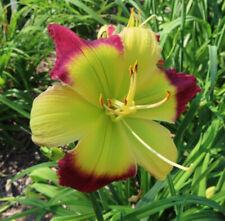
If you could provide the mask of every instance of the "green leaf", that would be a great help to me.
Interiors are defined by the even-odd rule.
[[[51,219],[51,221],[79,221],[88,220],[95,217],[95,214],[93,213],[89,213],[91,214],[79,215],[75,215],[61,216],[54,218]]]
[[[209,65],[210,79],[211,85],[210,89],[210,93],[212,93],[214,89],[215,83],[217,72],[217,46],[208,45],[210,46],[208,46],[209,50]]]
[[[182,18],[180,18],[182,17],[178,18],[170,22],[165,23],[161,25],[162,30],[163,31],[159,32],[160,36],[160,43],[161,47],[163,47],[167,38],[168,34],[174,30],[176,28],[180,26],[182,22]],[[185,21],[187,22],[195,20],[196,19],[192,16],[186,16],[186,20]]]
[[[8,99],[2,94],[0,94],[0,102],[1,102],[12,109],[19,113],[26,118],[30,119],[28,118],[30,118],[30,114],[23,110],[21,106],[20,106],[14,102]]]
[[[43,154],[44,155],[49,158],[49,159],[53,161],[57,161],[64,157],[65,153],[63,152],[62,148],[56,147],[52,147],[42,146],[40,149]]]
[[[16,214],[7,218],[4,218],[0,220],[2,221],[10,221],[15,220],[19,218],[33,214],[41,211],[43,209],[39,208],[35,208],[33,209],[27,210],[18,214]]]
[[[50,198],[54,197],[60,190],[61,189],[57,187],[52,185],[40,183],[35,183],[31,185],[30,186],[30,187],[43,194]]]
[[[42,181],[47,182],[48,180],[53,181],[56,185],[58,182],[58,176],[57,176],[55,171],[54,171],[48,167],[44,167],[46,168],[39,168],[35,170],[32,171],[29,175],[29,176],[33,181],[37,182]]]
[[[189,220],[194,221],[223,221],[225,217],[220,213],[210,210],[205,210],[203,211],[199,211],[193,214],[186,215],[182,216],[182,221],[191,221]]]
[[[106,25],[106,21],[93,10],[89,7],[85,5],[82,1],[78,0],[67,0],[67,2],[70,2],[72,4],[77,6],[77,7],[82,9],[83,10],[93,18],[91,19],[94,19],[99,22],[99,23],[104,25],[105,23]]]
[[[139,219],[149,216],[166,209],[172,207],[176,205],[180,205],[185,204],[183,205],[193,204],[197,204],[207,206],[211,208],[219,210],[219,211],[225,215],[225,213],[222,207],[217,203],[212,200],[206,199],[207,198],[192,195],[188,195],[186,196],[177,196],[164,199],[153,202],[140,208],[135,209],[133,212],[129,213],[123,217],[125,221],[126,220],[130,220],[135,217]]]
[[[11,179],[10,184],[11,184],[17,179],[35,170],[39,168],[49,167],[53,167],[58,165],[57,164],[56,162],[45,162],[47,163],[43,163],[30,167],[27,169],[21,172],[15,176]]]

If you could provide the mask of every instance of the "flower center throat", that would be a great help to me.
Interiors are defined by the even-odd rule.
[[[169,100],[171,93],[167,89],[165,98],[156,103],[144,105],[136,105],[134,99],[136,91],[136,77],[138,70],[138,62],[136,61],[133,66],[133,68],[130,64],[129,69],[130,82],[129,89],[127,95],[128,96],[124,96],[123,102],[119,101],[119,100],[107,98],[107,106],[103,101],[103,97],[102,92],[99,97],[99,102],[102,107],[106,109],[106,114],[110,115],[113,121],[118,121],[122,119],[123,117],[131,114],[134,113],[139,110],[149,109],[157,107]]]

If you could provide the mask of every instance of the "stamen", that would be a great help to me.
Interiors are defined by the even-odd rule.
[[[123,104],[123,103],[117,100],[113,100],[113,102],[114,106],[118,108],[122,106]]]
[[[103,98],[102,92],[101,94],[100,92],[99,101],[100,105],[103,107],[104,107]]]
[[[125,95],[124,98],[124,104],[127,105],[127,99]]]
[[[109,106],[113,106],[111,99],[108,98],[107,101]]]
[[[106,109],[110,112],[114,113],[114,114],[118,115],[122,114],[120,112],[113,109],[104,104],[103,100],[103,96],[102,93],[100,93],[99,100],[100,105]],[[107,99],[107,101],[109,105],[109,106],[113,106],[112,101],[109,99]]]
[[[134,105],[134,98],[136,91],[136,73],[138,68],[138,64],[137,59],[135,63],[132,68],[131,64],[129,67],[130,76],[131,80],[130,78],[130,84],[128,93],[126,98],[127,102],[127,105],[130,106]]]
[[[167,101],[170,99],[171,93],[169,90],[166,90],[167,94],[167,98],[166,96]]]
[[[138,69],[138,64],[137,59],[134,65],[134,68],[133,69],[134,73],[137,73]]]
[[[128,93],[126,99],[127,97],[127,104],[130,106],[132,106],[134,102],[134,98],[136,91],[136,74],[133,74],[130,80],[130,85]]]
[[[165,98],[158,102],[154,104],[144,105],[135,105],[134,96],[135,98],[136,88],[136,84],[137,76],[136,74],[138,70],[138,61],[136,60],[132,68],[131,64],[129,67],[130,81],[129,89],[126,97],[125,95],[122,102],[115,99],[110,100],[112,99],[107,98],[107,103],[106,105],[103,101],[103,95],[101,92],[99,96],[99,101],[100,105],[106,109],[109,112],[110,116],[113,116],[113,120],[118,121],[116,120],[121,120],[124,116],[129,115],[135,112],[139,109],[148,109],[156,107],[160,105],[169,100],[170,96],[170,91],[167,91],[167,95]]]
[[[131,8],[130,14],[131,12],[130,16],[127,26],[128,27],[132,27],[137,26],[137,16],[135,12],[135,9],[133,8]]]
[[[171,95],[171,93],[168,89],[166,92],[167,92],[167,96],[165,98],[158,102],[154,104],[144,105],[136,105],[137,110],[144,109],[149,109],[157,107],[161,105],[167,101],[168,101]]]
[[[134,73],[133,70],[132,66],[130,64],[129,69],[129,75],[130,77],[133,76]]]
[[[123,120],[124,125],[127,127],[127,128],[138,141],[150,151],[154,154],[159,158],[165,162],[169,164],[182,170],[187,171],[191,169],[192,169],[193,165],[192,163],[190,166],[191,167],[185,167],[176,163],[172,161],[171,161],[153,149],[145,142],[135,133],[127,123]]]
[[[105,108],[109,111],[117,115],[118,115],[122,114],[120,112],[113,109],[104,104],[104,108]]]
[[[139,9],[138,12],[137,25],[136,23],[137,27],[139,27],[141,23],[141,11]]]

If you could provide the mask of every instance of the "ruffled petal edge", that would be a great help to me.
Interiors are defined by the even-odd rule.
[[[186,110],[186,106],[189,101],[193,98],[195,97],[198,92],[201,92],[201,87],[197,86],[196,83],[197,81],[195,76],[191,75],[184,74],[183,72],[176,72],[176,69],[172,68],[173,69],[168,69],[164,70],[165,73],[171,84],[175,86],[177,91],[176,93],[177,107],[176,112],[176,116],[174,120],[175,121],[179,118],[182,113]]]
[[[49,24],[47,28],[49,34],[53,40],[55,44],[57,57],[55,65],[51,71],[50,72],[51,77],[52,75],[52,79],[59,79],[63,82],[67,84],[72,85],[73,83],[71,79],[70,78],[68,71],[66,67],[66,63],[71,59],[69,58],[82,54],[82,49],[86,47],[89,47],[94,49],[96,47],[100,44],[106,44],[110,45],[114,47],[121,53],[123,53],[123,49],[124,49],[123,43],[119,35],[112,35],[108,38],[91,41],[84,40],[75,34],[74,32],[67,28],[61,25],[55,24]]]

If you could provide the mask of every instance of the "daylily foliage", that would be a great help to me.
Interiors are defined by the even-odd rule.
[[[180,116],[189,100],[195,96],[200,90],[196,85],[196,80],[195,76],[177,73],[175,69],[162,70],[159,66],[161,49],[157,41],[156,34],[150,29],[143,27],[134,27],[137,23],[134,16],[134,22],[130,21],[128,27],[124,28],[120,34],[113,34],[114,26],[104,26],[99,35],[99,39],[94,41],[87,41],[82,39],[65,27],[55,24],[49,24],[48,29],[49,33],[56,45],[57,60],[54,67],[50,73],[53,79],[58,79],[62,83],[53,85],[35,99],[33,105],[31,113],[31,122],[32,138],[34,142],[40,145],[54,146],[65,145],[74,141],[79,140],[75,149],[66,153],[65,157],[58,162],[59,168],[58,172],[60,184],[71,187],[84,192],[91,192],[113,181],[123,180],[136,175],[137,164],[143,167],[152,175],[158,179],[164,179],[174,166],[187,169],[176,164],[177,152],[169,131],[154,120],[165,121],[172,123]]]

